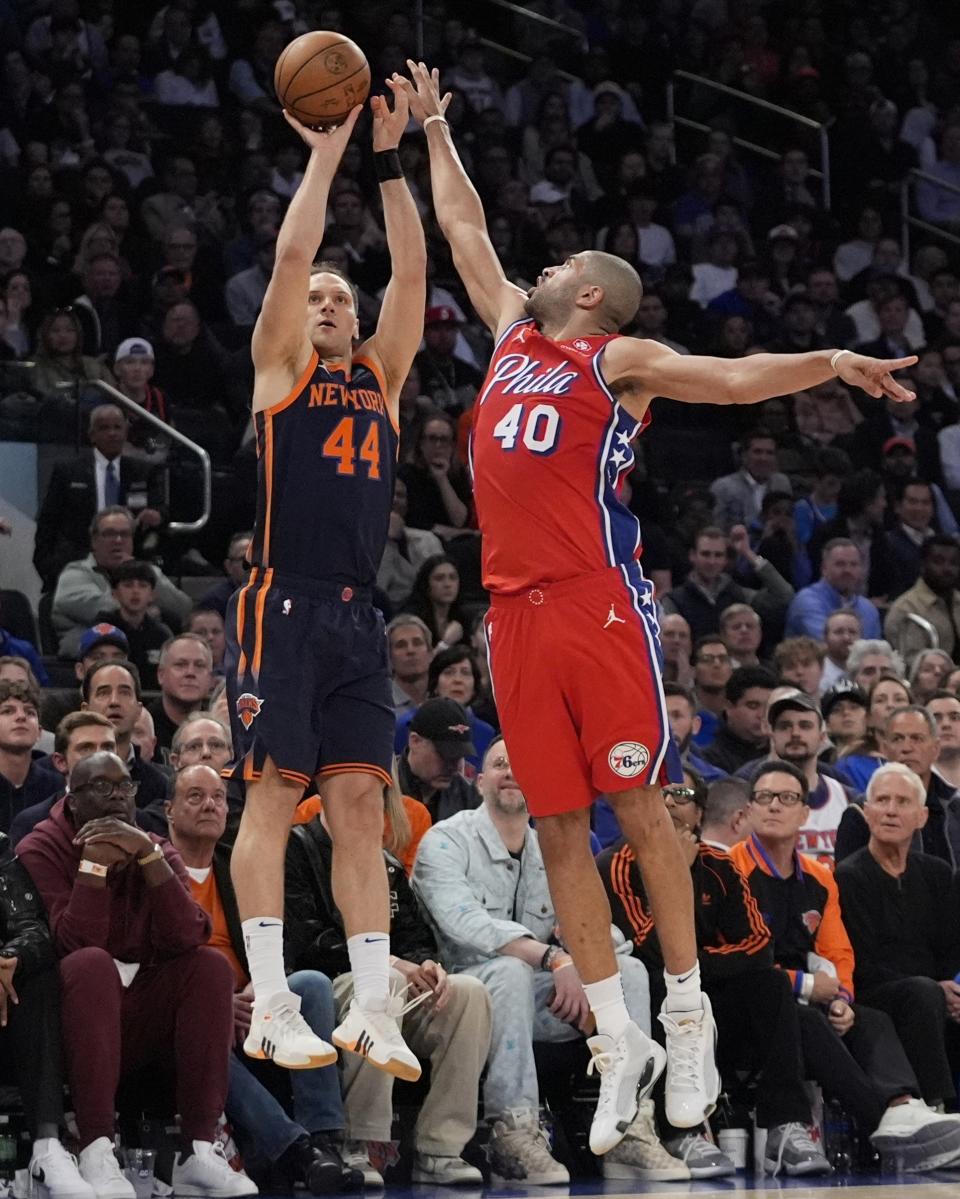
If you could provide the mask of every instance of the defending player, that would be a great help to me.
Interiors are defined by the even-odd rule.
[[[425,299],[426,253],[421,221],[400,169],[397,147],[408,119],[407,96],[397,87],[394,110],[381,97],[373,97],[373,142],[393,271],[375,333],[354,350],[359,333],[355,293],[347,278],[312,258],[323,233],[329,188],[361,108],[332,132],[313,132],[286,116],[310,148],[309,164],[278,235],[275,267],[252,338],[255,379],[253,403],[259,458],[258,510],[249,581],[230,601],[227,674],[236,759],[234,773],[247,781],[245,810],[231,861],[255,1000],[245,1052],[293,1068],[325,1065],[335,1059],[335,1050],[313,1034],[299,1013],[299,1000],[288,991],[283,963],[283,882],[285,849],[292,813],[310,779],[316,778],[334,845],[333,887],[345,924],[356,998],[345,1021],[332,1034],[335,1045],[365,1054],[373,1064],[401,1078],[416,1079],[421,1071],[388,1007],[389,897],[382,851],[383,789],[390,781],[394,728],[382,616],[371,604],[371,591],[384,547],[390,515],[398,444],[398,395],[421,340]]]
[[[582,980],[599,1032],[590,1042],[601,1077],[601,1093],[589,1140],[594,1153],[605,1153],[619,1141],[663,1067],[663,1052],[629,1021],[609,934],[610,910],[589,848],[590,803],[605,792],[642,870],[665,963],[667,996],[660,1016],[667,1042],[666,1109],[674,1127],[695,1127],[713,1107],[720,1086],[714,1059],[715,1028],[708,1000],[700,991],[690,878],[659,791],[676,763],[660,676],[660,651],[652,588],[640,572],[640,528],[619,498],[620,483],[633,465],[631,443],[649,421],[648,406],[657,394],[688,402],[749,403],[815,386],[836,374],[875,397],[912,398],[888,373],[916,360],[876,361],[846,351],[785,355],[756,354],[738,361],[679,355],[655,342],[619,336],[638,308],[642,288],[636,272],[618,257],[588,250],[544,271],[528,295],[507,281],[487,234],[482,205],[455,151],[435,73],[411,61],[410,109],[427,130],[435,211],[475,310],[496,336],[494,355],[477,403],[471,447],[476,503],[483,539],[484,581],[493,598],[486,625],[497,706],[517,779],[534,814],[561,930]]]

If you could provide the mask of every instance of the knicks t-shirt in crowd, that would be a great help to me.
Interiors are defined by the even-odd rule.
[[[212,924],[212,932],[207,944],[224,954],[230,964],[235,976],[235,990],[242,990],[249,981],[242,965],[233,948],[227,923],[212,867],[202,868],[187,867],[193,899],[209,914]]]
[[[400,851],[391,851],[401,863],[408,877],[412,871],[419,843],[432,824],[430,813],[423,803],[409,796],[401,797],[411,828],[410,842]],[[314,795],[303,800],[296,808],[292,824],[305,824],[319,815],[323,809],[320,796]],[[384,822],[385,838],[389,837],[391,832],[389,818],[385,813]]]

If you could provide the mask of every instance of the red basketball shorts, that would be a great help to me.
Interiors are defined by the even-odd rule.
[[[495,700],[514,775],[526,797],[531,815],[543,817],[589,806],[598,795],[681,778],[679,758],[670,734],[661,678],[661,652],[651,586],[636,563],[507,596],[495,596],[485,622]]]

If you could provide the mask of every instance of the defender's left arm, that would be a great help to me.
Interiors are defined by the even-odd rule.
[[[848,351],[817,351],[801,354],[758,353],[738,360],[680,354],[653,341],[624,337],[611,342],[604,353],[603,370],[606,381],[622,395],[621,402],[633,415],[642,415],[655,395],[691,403],[750,404],[813,387],[836,375],[850,386],[857,387],[876,398],[887,397],[904,403],[916,396],[893,379],[891,373],[915,364],[916,355],[894,360],[878,360]]]
[[[388,399],[392,407],[397,406],[399,393],[421,343],[426,302],[426,248],[421,218],[406,181],[401,177],[382,179],[380,183],[388,247],[391,259],[391,277],[385,292],[376,331],[357,352],[372,357],[382,369],[388,388]],[[386,80],[394,95],[394,107],[392,113],[385,97],[374,96],[371,100],[374,120],[373,133],[375,154],[395,153],[408,120],[409,106],[405,91],[391,80]],[[391,166],[390,159],[379,159],[382,170]]]

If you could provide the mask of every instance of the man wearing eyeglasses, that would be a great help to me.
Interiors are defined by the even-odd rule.
[[[730,849],[731,857],[743,873],[772,937],[775,963],[787,973],[797,1002],[805,1071],[841,1102],[877,1149],[900,1152],[911,1170],[937,1169],[960,1153],[960,1119],[940,1116],[921,1101],[918,1081],[888,1014],[854,1003],[854,955],[842,918],[839,893],[830,867],[798,851],[799,836],[809,817],[807,779],[795,764],[771,759],[761,765],[754,780],[749,808],[750,836]]]
[[[60,964],[66,1068],[80,1136],[80,1173],[97,1191],[118,1199],[134,1199],[133,1187],[123,1177],[113,1151],[117,1089],[123,1074],[173,1061],[182,1140],[171,1171],[174,1190],[227,1198],[257,1193],[247,1176],[234,1172],[214,1147],[217,1120],[226,1098],[229,1048],[233,1032],[233,975],[226,958],[206,945],[211,929],[209,919],[192,897],[182,859],[172,845],[140,830],[134,823],[137,785],[117,754],[98,752],[80,761],[72,771],[68,793],[19,845],[19,855],[43,899]]]

